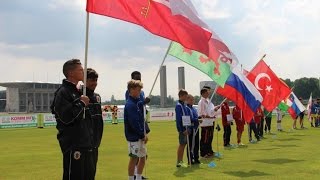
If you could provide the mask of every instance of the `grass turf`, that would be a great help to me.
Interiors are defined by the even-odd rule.
[[[186,168],[175,168],[176,152],[178,141],[177,134],[174,121],[150,122],[151,134],[149,135],[148,150],[148,158],[146,170],[149,178],[154,180],[161,179],[195,179],[237,179],[241,178],[256,179],[320,179],[320,152],[319,148],[320,128],[310,128],[310,124],[305,121],[305,125],[308,129],[298,130],[291,130],[292,120],[287,116],[283,121],[284,132],[276,132],[276,122],[273,116],[272,123],[272,129],[275,134],[267,134],[264,139],[256,144],[249,144],[246,127],[242,140],[247,146],[243,148],[223,148],[222,143],[223,130],[219,132],[218,136],[219,140],[219,149],[217,149],[217,133],[215,130],[213,146],[215,151],[219,151],[224,156],[220,159],[204,159],[200,160],[203,164]],[[62,179],[62,157],[56,136],[57,130],[53,127],[41,129],[32,128],[10,129],[0,129],[0,180],[53,180]],[[124,137],[123,124],[113,125],[107,124],[104,129],[104,133],[99,153],[99,157],[98,168],[96,176],[96,180],[113,179],[127,179],[127,165],[128,161],[127,150],[127,143]],[[236,143],[236,134],[235,125],[232,125],[231,143]],[[217,165],[213,168],[207,165],[212,161]]]

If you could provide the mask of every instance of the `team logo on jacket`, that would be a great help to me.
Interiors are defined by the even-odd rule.
[[[101,103],[101,97],[100,96],[96,96],[96,99],[98,103]]]
[[[74,158],[75,160],[79,160],[81,156],[81,153],[79,151],[75,151],[74,154]]]

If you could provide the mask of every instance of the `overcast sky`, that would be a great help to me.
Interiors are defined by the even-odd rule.
[[[249,70],[256,64],[263,54],[267,54],[265,60],[279,77],[286,78],[293,80],[303,77],[320,77],[320,65],[319,61],[320,49],[320,1],[316,0],[244,0],[240,1],[230,0],[192,0],[201,17],[225,42],[238,58],[243,67]],[[62,66],[65,61],[72,58],[84,59],[85,19],[86,19],[85,0],[11,0],[1,2],[0,11],[0,53],[1,71],[0,82],[21,81],[59,82],[63,79]],[[132,71],[136,70],[141,71],[145,94],[149,93],[159,67],[170,41],[153,35],[138,26],[106,17],[90,14],[90,28],[88,66],[97,70],[99,74],[99,84],[97,90],[101,95],[103,100],[109,99],[114,94],[116,99],[124,99],[126,84]],[[174,58],[168,57],[165,63],[167,67],[168,94],[177,98],[178,85],[177,70],[178,66],[185,66],[187,91],[195,95],[199,94],[199,82],[210,79],[198,71]],[[159,95],[159,80],[154,90],[153,95]]]

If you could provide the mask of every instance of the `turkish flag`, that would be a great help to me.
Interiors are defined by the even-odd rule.
[[[139,25],[143,27],[150,32],[154,34],[171,40],[179,43],[189,49],[195,50],[209,56],[209,49],[208,42],[212,34],[208,27],[199,17],[190,0],[137,0],[87,0],[87,5],[86,10],[88,12],[111,17],[132,23]]]
[[[262,104],[268,111],[272,111],[282,100],[287,98],[291,92],[291,90],[284,82],[280,80],[277,76],[269,67],[263,60],[260,60],[252,70],[248,73],[247,77],[255,86],[262,96],[263,98]]]

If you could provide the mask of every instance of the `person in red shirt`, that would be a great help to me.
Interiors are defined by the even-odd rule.
[[[232,113],[233,117],[234,121],[235,120],[237,132],[237,141],[238,145],[245,145],[241,143],[241,137],[244,130],[245,120],[243,118],[243,113],[241,109],[237,106],[236,105],[233,109]]]
[[[226,101],[222,103],[221,108],[222,122],[224,130],[223,138],[224,142],[224,146],[226,147],[230,146],[231,127],[230,122],[229,120],[228,122],[227,115],[230,115],[230,109],[227,101]]]
[[[263,135],[260,130],[262,129],[263,130],[261,127],[263,122],[262,121],[262,120],[264,117],[263,111],[261,107],[262,106],[259,106],[254,117],[256,125],[257,133],[260,139],[261,139]]]
[[[262,116],[262,111],[260,107],[256,110],[256,111],[253,118],[252,119],[249,124],[249,141],[252,143],[256,142],[254,140],[253,142],[252,135],[252,131],[253,131],[258,142],[259,140],[260,142],[260,138],[257,130],[257,124],[261,122],[260,121]]]

